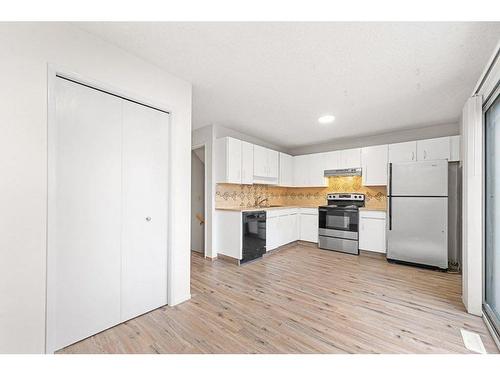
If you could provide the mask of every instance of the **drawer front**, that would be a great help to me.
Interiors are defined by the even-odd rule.
[[[317,215],[318,215],[318,208],[299,208],[299,212],[302,214]]]
[[[270,210],[266,210],[266,216],[267,218],[271,218],[280,216],[280,211],[282,210],[272,209]]]
[[[364,218],[371,219],[385,219],[386,217],[386,212],[384,211],[375,211],[364,210],[360,211],[360,219]]]
[[[358,254],[359,252],[358,245],[358,241],[351,240],[347,240],[336,238],[329,237],[319,236],[319,248],[330,250],[338,251],[353,254]]]
[[[285,216],[290,215],[297,214],[298,210],[295,208],[271,208],[273,209],[268,209],[266,210],[267,214],[267,217],[272,217]]]

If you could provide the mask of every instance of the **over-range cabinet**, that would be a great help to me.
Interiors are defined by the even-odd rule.
[[[390,260],[445,269],[448,269],[448,160],[436,160],[434,161],[411,162],[389,163],[389,172],[387,224],[387,259]]]

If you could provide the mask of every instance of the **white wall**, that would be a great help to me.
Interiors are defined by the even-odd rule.
[[[292,148],[288,150],[291,155],[300,155],[321,152],[325,152],[337,150],[386,144],[391,143],[395,143],[418,140],[457,135],[460,133],[460,125],[457,121],[452,123],[440,124],[418,128],[398,130],[387,133],[365,136],[340,139],[322,144]]]
[[[196,252],[204,253],[204,224],[201,225],[196,215],[198,214],[204,217],[205,215],[205,201],[204,192],[205,188],[204,177],[205,171],[204,164],[197,155],[197,152],[204,154],[206,147],[202,147],[192,152],[191,156],[191,250],[198,251]]]
[[[2,85],[0,92],[0,260],[0,353],[40,353],[44,351],[45,326],[45,312],[47,184],[47,64],[51,63],[139,98],[146,99],[172,111],[170,187],[174,199],[170,199],[170,224],[170,247],[169,304],[176,304],[190,297],[190,238],[188,229],[190,224],[190,164],[191,142],[191,85],[126,52],[68,24],[58,23],[1,23],[0,28],[0,81]]]
[[[281,152],[288,153],[288,149],[275,145],[259,138],[248,135],[227,127],[224,127],[220,125],[214,125],[214,132],[215,132],[214,136],[216,139],[226,137],[232,137],[241,140],[264,147],[272,149]]]

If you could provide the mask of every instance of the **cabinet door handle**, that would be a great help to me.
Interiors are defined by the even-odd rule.
[[[427,153],[425,149],[424,151],[424,159],[425,161],[427,157]]]
[[[411,160],[413,161],[415,157],[415,153],[416,152],[412,151],[412,156]]]

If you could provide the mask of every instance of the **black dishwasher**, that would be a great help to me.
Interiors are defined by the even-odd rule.
[[[239,264],[244,263],[260,257],[266,252],[266,211],[254,211],[250,212],[242,212],[243,230],[243,244],[242,259]]]

